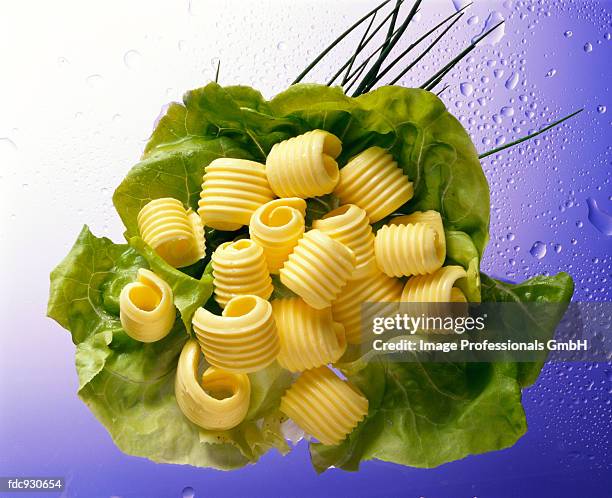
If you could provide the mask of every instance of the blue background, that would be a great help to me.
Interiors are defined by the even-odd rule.
[[[271,452],[256,465],[232,473],[155,463],[122,454],[76,395],[77,382],[68,335],[51,322],[34,319],[26,301],[20,322],[6,323],[3,332],[14,337],[3,357],[1,376],[0,441],[0,474],[65,476],[69,486],[63,497],[190,497],[189,486],[197,498],[224,496],[479,497],[612,497],[612,459],[610,453],[610,428],[612,424],[612,366],[608,364],[547,364],[537,384],[524,391],[524,404],[529,428],[527,434],[512,448],[424,470],[377,462],[365,462],[358,474],[332,469],[317,477],[310,465],[306,446],[302,442],[287,458]],[[506,19],[505,36],[497,45],[484,45],[445,78],[451,85],[442,98],[469,131],[481,152],[523,135],[558,116],[583,107],[585,111],[569,123],[533,141],[482,161],[491,186],[492,212],[491,241],[481,267],[495,277],[519,281],[537,274],[568,270],[576,280],[575,300],[610,301],[611,239],[589,221],[586,198],[594,198],[603,210],[612,211],[610,176],[612,161],[612,53],[610,3],[603,3],[500,2],[497,9]],[[417,84],[458,50],[455,42],[449,41],[425,65],[402,81],[407,85]],[[480,32],[492,7],[481,1],[461,23],[460,41]],[[324,81],[343,56],[325,61],[311,79]],[[25,357],[15,349],[35,336],[38,352]],[[290,67],[275,69],[293,77],[306,58],[299,56]],[[432,19],[453,9],[450,1],[433,6]],[[277,49],[299,51],[303,45],[289,38]],[[426,6],[416,29],[429,25]],[[238,26],[237,30],[258,30],[262,26]],[[42,279],[33,286],[46,290],[47,281]],[[309,44],[323,47],[326,40],[311,40]],[[67,175],[59,174],[57,182],[69,182]],[[317,20],[327,14],[317,7]],[[62,354],[45,354],[60,347]],[[242,40],[243,49],[249,53],[247,40]],[[308,31],[308,26],[297,25],[295,29]],[[258,84],[243,76],[243,83]]]

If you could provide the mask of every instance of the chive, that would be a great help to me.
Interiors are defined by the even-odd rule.
[[[215,77],[215,83],[218,83],[220,67],[220,58],[217,63],[217,65]]]
[[[397,0],[396,3],[396,7],[394,10],[392,18],[390,24],[388,28],[387,33],[385,40],[385,48],[386,48],[390,41],[392,37],[395,30],[395,27],[397,20],[399,9],[401,5],[402,1],[401,0]]]
[[[367,56],[353,72],[353,73],[349,75],[347,82],[350,82],[357,74],[357,80],[362,73],[364,69],[371,60],[384,46],[384,42],[376,48],[369,56]]]
[[[468,54],[475,49],[478,43],[505,22],[503,19],[501,22],[497,24],[479,37],[473,42],[465,49],[441,69],[420,86],[420,88],[425,89],[433,82],[439,82],[440,76],[444,76],[449,71]]]
[[[420,62],[431,49],[436,46],[439,41],[444,37],[449,30],[453,28],[456,23],[462,18],[463,14],[462,12],[460,15],[455,18],[442,32],[441,34],[437,36],[431,44],[414,60],[392,80],[389,84],[395,84],[399,80],[411,69],[419,62]]]
[[[361,51],[364,47],[364,41],[368,34],[376,17],[377,13],[375,13],[372,17],[369,24],[362,37],[358,45],[356,50],[353,54],[349,61],[348,67],[347,67],[345,75],[342,80],[341,85],[345,84],[352,67],[357,56]]]
[[[354,55],[355,57],[369,43],[385,24],[393,14],[393,11],[386,16],[365,41],[360,49],[358,48]],[[326,86],[330,86],[337,79],[342,72],[351,62],[352,58],[344,63],[341,67],[329,81]],[[344,84],[345,82],[341,83]]]
[[[450,20],[457,16],[461,17],[463,11],[473,4],[469,3],[460,10],[452,14],[443,20],[413,43],[390,63],[377,77],[374,82],[374,84],[379,81],[403,58],[414,48],[439,28]],[[425,53],[431,49],[442,37],[438,37],[427,49]],[[370,88],[374,85],[372,84]]]
[[[442,80],[455,66],[458,62],[454,63],[448,67],[444,68],[440,73],[438,77],[425,88],[426,90],[431,91],[439,84]]]
[[[350,89],[355,85],[367,67],[367,64],[371,59],[374,55],[373,53],[369,58],[364,61],[360,67],[359,71],[355,73],[355,76],[345,89],[345,94],[347,94]]]
[[[438,92],[436,94],[438,97],[442,95],[450,86],[451,85],[447,84]]]
[[[479,155],[479,159],[482,159],[490,155],[498,153],[506,149],[531,139],[559,125],[565,121],[570,119],[578,114],[585,109],[582,108],[544,127],[538,131],[516,140],[503,145],[494,149],[488,151]]]
[[[357,88],[353,96],[359,95],[365,92],[369,84],[377,75],[382,64],[401,37],[416,14],[422,0],[416,0],[407,16],[395,35],[393,35],[381,52],[377,60],[366,74],[365,76]]]
[[[314,59],[297,77],[292,83],[292,85],[301,81],[305,75],[313,69],[320,61],[326,55],[341,41],[356,28],[360,25],[372,15],[379,10],[391,0],[384,0],[384,1],[356,22],[337,38]]]

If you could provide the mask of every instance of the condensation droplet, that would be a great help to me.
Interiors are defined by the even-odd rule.
[[[505,87],[509,90],[514,90],[518,84],[519,82],[519,76],[518,72],[513,72],[510,77],[506,80]]]
[[[589,42],[587,42],[583,47],[584,52],[588,53],[592,52],[593,48],[593,45]]]
[[[597,112],[601,114],[605,113],[607,109],[605,105],[599,105],[597,108]]]
[[[90,87],[92,88],[96,88],[100,86],[103,80],[103,79],[102,75],[98,74],[93,74],[86,77],[86,84]]]
[[[193,488],[189,486],[186,486],[182,491],[182,498],[193,498],[195,497],[195,493]]]
[[[128,50],[124,55],[124,63],[127,68],[132,69],[137,69],[140,65],[142,57],[138,51],[134,50]]]
[[[463,95],[468,97],[473,93],[474,89],[473,85],[469,83],[465,82],[467,83],[461,83],[460,86],[460,90]]]
[[[462,9],[467,6],[470,2],[470,0],[452,0],[454,6],[457,11],[461,10]]]
[[[479,45],[486,44],[495,45],[501,41],[505,34],[505,24],[500,24],[504,19],[501,13],[494,11],[489,14],[486,20],[481,33],[472,39],[472,42]],[[483,36],[488,30],[492,30],[488,35],[483,38]]]
[[[540,241],[536,241],[533,245],[529,251],[531,255],[537,259],[541,259],[545,256],[547,251],[546,244]]]
[[[505,106],[501,108],[500,112],[503,116],[507,117],[511,117],[514,115],[515,111],[513,107],[509,106]]]
[[[590,197],[587,198],[588,212],[588,218],[592,225],[598,230],[605,235],[608,236],[612,235],[612,215],[601,210],[594,199]]]
[[[479,17],[476,15],[474,15],[470,17],[467,22],[468,25],[473,25],[478,23],[479,21]]]
[[[569,38],[573,36],[573,32],[570,30],[568,30],[564,32],[564,36],[567,38]]]
[[[557,70],[553,68],[551,68],[546,74],[545,76],[550,78],[555,76],[557,72]]]
[[[287,46],[287,44],[283,41],[279,41],[277,44],[277,49],[280,50],[286,50]]]

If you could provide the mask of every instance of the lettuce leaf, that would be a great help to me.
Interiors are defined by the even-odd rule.
[[[313,464],[319,472],[332,466],[356,471],[362,461],[375,459],[417,467],[432,467],[467,456],[510,447],[525,433],[527,426],[521,402],[521,388],[536,379],[543,363],[394,363],[378,359],[367,363],[358,361],[351,365],[343,366],[344,374],[368,396],[370,404],[368,416],[341,444],[334,446],[311,444],[310,451]],[[517,285],[503,283],[483,276],[483,301],[558,302],[568,303],[573,290],[573,282],[566,273],[550,277],[537,277]],[[538,323],[552,336],[556,323]]]
[[[182,415],[174,395],[174,378],[179,355],[189,336],[183,321],[177,320],[170,334],[158,342],[147,344],[133,340],[122,330],[119,318],[118,297],[123,286],[135,278],[138,268],[150,267],[171,285],[184,320],[208,299],[212,291],[212,280],[206,275],[199,281],[170,267],[138,238],[131,239],[129,244],[115,244],[108,239],[95,237],[85,226],[70,252],[52,273],[48,315],[70,331],[76,347],[76,365],[79,378],[79,395],[109,432],[118,447],[124,452],[158,461],[228,469],[240,467],[255,461],[264,453],[273,447],[285,453],[289,449],[280,431],[281,416],[278,410],[278,400],[291,381],[291,375],[275,364],[250,376],[252,388],[250,409],[244,422],[230,431],[206,431],[193,424]]]
[[[481,274],[482,289],[487,301],[494,302],[538,302],[561,303],[567,305],[557,308],[551,308],[557,311],[556,316],[544,316],[530,317],[534,328],[532,335],[544,338],[551,338],[554,331],[573,294],[574,284],[570,275],[562,272],[553,277],[538,276],[519,284],[512,284],[500,281]],[[537,379],[546,359],[546,354],[542,352],[542,358],[536,362],[526,362],[518,363],[517,379],[522,387],[527,387],[533,384]]]

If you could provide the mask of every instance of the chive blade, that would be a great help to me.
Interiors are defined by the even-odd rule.
[[[508,143],[501,146],[488,151],[479,155],[479,160],[489,156],[500,152],[508,148],[512,147],[521,143],[529,140],[555,127],[572,118],[583,111],[584,109],[582,108],[548,125],[533,133],[521,138]]]
[[[418,56],[403,70],[389,83],[394,84],[398,81],[409,71],[425,57],[444,37],[454,26],[462,17],[464,13],[462,13],[454,19],[434,40],[422,53]]]
[[[471,3],[463,7],[463,8],[447,17],[431,29],[410,45],[379,73],[374,82],[370,86],[370,88],[379,81],[401,60],[417,46],[428,37],[449,21],[458,16],[461,17],[463,11],[472,5]],[[442,37],[442,36],[436,38],[428,48],[427,51],[431,50],[432,47],[439,42]],[[442,34],[444,35],[448,29]]]
[[[350,61],[346,71],[345,75],[342,80],[341,85],[345,84],[349,74],[350,74],[352,67],[357,56],[362,50],[364,47],[364,42],[371,28],[376,17],[377,13],[375,13],[372,17],[358,45],[356,50],[353,54],[349,61]]]
[[[292,85],[301,81],[330,51],[355,29],[365,21],[372,15],[386,5],[391,0],[384,0],[384,1],[356,22],[338,37],[315,58],[296,78],[292,83]]]
[[[215,83],[218,83],[219,78],[220,64],[220,58],[217,63],[217,65],[215,77]]]
[[[387,15],[364,42],[360,50],[356,50],[355,58],[358,53],[365,48],[378,32],[383,28],[386,23],[390,18],[394,12],[387,13]],[[329,81],[328,80],[327,86],[331,86],[334,82],[340,75],[345,68],[350,64],[351,58],[345,62]]]
[[[451,85],[447,84],[438,92],[436,94],[439,98],[450,86]]]
[[[365,92],[372,79],[375,78],[382,64],[408,27],[408,26],[416,14],[419,7],[423,0],[415,0],[415,1],[410,11],[396,33],[381,52],[377,60],[369,70],[357,88],[354,94],[359,95]]]
[[[497,24],[487,31],[481,35],[474,41],[465,49],[442,68],[421,85],[420,88],[425,89],[434,82],[439,81],[440,76],[443,76],[473,50],[477,47],[478,43],[495,30],[502,25],[505,21],[503,20]]]

